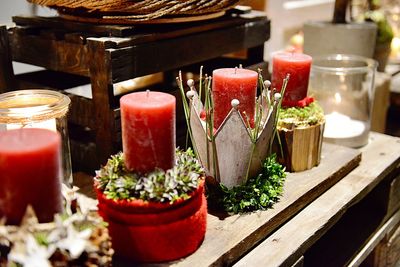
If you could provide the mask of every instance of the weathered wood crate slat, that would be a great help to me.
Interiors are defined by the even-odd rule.
[[[290,266],[328,232],[349,210],[367,197],[376,187],[399,171],[400,165],[400,139],[376,133],[371,133],[370,142],[367,146],[359,150],[362,154],[362,160],[359,166],[352,171],[343,179],[339,181],[328,190],[300,212],[287,223],[269,236],[242,259],[236,263],[235,267],[244,266],[261,266],[267,262],[269,266]],[[342,240],[342,245],[333,247],[328,254],[333,255],[325,255],[319,254],[320,266],[327,266],[322,262],[335,257],[335,253],[341,255],[347,246],[349,246],[356,241],[350,235]],[[355,234],[362,231],[353,225],[348,226],[349,231]],[[368,220],[372,220],[373,216],[373,209],[369,213],[363,213]],[[334,158],[337,151],[333,151],[328,155],[323,153],[324,157]],[[343,266],[341,265],[336,265],[330,261],[331,266]],[[305,255],[305,262],[307,262],[307,255]],[[384,210],[379,211],[384,214]]]

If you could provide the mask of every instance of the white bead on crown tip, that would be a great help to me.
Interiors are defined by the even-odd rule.
[[[233,99],[231,102],[231,106],[235,109],[237,109],[239,104],[240,104],[240,101],[237,99]]]

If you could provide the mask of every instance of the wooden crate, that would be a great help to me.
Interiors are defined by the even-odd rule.
[[[129,79],[159,72],[168,73],[166,80],[170,83],[155,88],[169,93],[173,87],[175,70],[192,65],[206,64],[210,59],[215,66],[215,59],[224,54],[244,49],[249,49],[249,57],[241,62],[245,66],[263,61],[263,44],[269,38],[270,22],[263,13],[253,12],[244,17],[227,15],[215,20],[168,25],[101,25],[64,20],[58,17],[13,17],[16,26],[7,30],[0,26],[0,62],[4,71],[0,73],[0,93],[15,89],[11,60],[31,64],[55,71],[88,77],[91,84],[90,92],[91,98],[70,95],[72,102],[69,121],[84,128],[90,128],[94,133],[95,153],[88,153],[97,157],[95,159],[87,158],[98,166],[105,163],[110,154],[116,153],[121,148],[121,141],[119,111],[119,95],[114,95],[114,85]],[[221,68],[224,63],[219,63]]]

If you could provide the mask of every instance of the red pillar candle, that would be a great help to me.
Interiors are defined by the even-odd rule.
[[[120,100],[122,131],[123,150],[125,163],[127,169],[145,173],[152,171],[157,167],[166,170],[174,167],[175,149],[175,109],[176,101],[174,96],[166,93],[149,91],[147,92],[139,92],[133,93],[123,96]]]
[[[249,120],[251,126],[253,127],[254,123],[255,103],[258,78],[258,73],[255,71],[237,68],[225,68],[221,69],[213,70],[213,76],[212,93],[214,108],[214,128],[218,129],[228,114],[232,107],[230,102],[234,99],[238,99],[240,103],[238,107],[245,121]]]
[[[48,222],[53,220],[54,214],[62,211],[61,186],[61,139],[58,133],[45,129],[27,128],[5,131],[0,132],[0,217],[6,217],[8,224],[19,224],[26,210],[28,204],[31,204],[40,222]]]
[[[272,88],[276,88],[277,91],[280,92],[282,87],[283,81],[287,74],[290,74],[290,78],[286,88],[282,103],[283,106],[292,106],[297,105],[297,102],[303,100],[307,95],[308,86],[310,71],[312,60],[311,56],[305,54],[285,52],[280,52],[273,55],[272,64]]]

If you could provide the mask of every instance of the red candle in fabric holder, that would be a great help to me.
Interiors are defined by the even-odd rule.
[[[176,100],[174,96],[166,93],[146,91],[148,92],[136,92],[123,96],[120,100],[123,149],[125,164],[127,168],[132,171],[137,171],[141,173],[147,173],[152,171],[156,168],[160,168],[166,170],[172,168],[175,162],[175,112]]]
[[[29,204],[32,206],[40,222],[48,222],[53,220],[54,214],[62,211],[61,184],[61,136],[57,133],[46,129],[28,128],[23,128],[14,130],[4,131],[0,132],[0,217],[6,217],[6,224],[19,224]]]
[[[252,128],[254,125],[255,103],[258,78],[258,73],[254,71],[240,68],[221,68],[213,71],[213,76],[212,93],[214,108],[214,128],[218,129],[232,108],[231,103],[232,99],[237,99],[240,103],[238,107],[245,122],[249,121]]]
[[[309,81],[310,69],[312,61],[312,57],[305,54],[285,52],[278,52],[273,55],[272,64],[272,88],[275,88],[279,93],[282,87],[283,81],[287,74],[290,74],[290,78],[286,88],[282,103],[283,106],[296,106],[298,102],[302,100],[307,97],[308,83]]]

